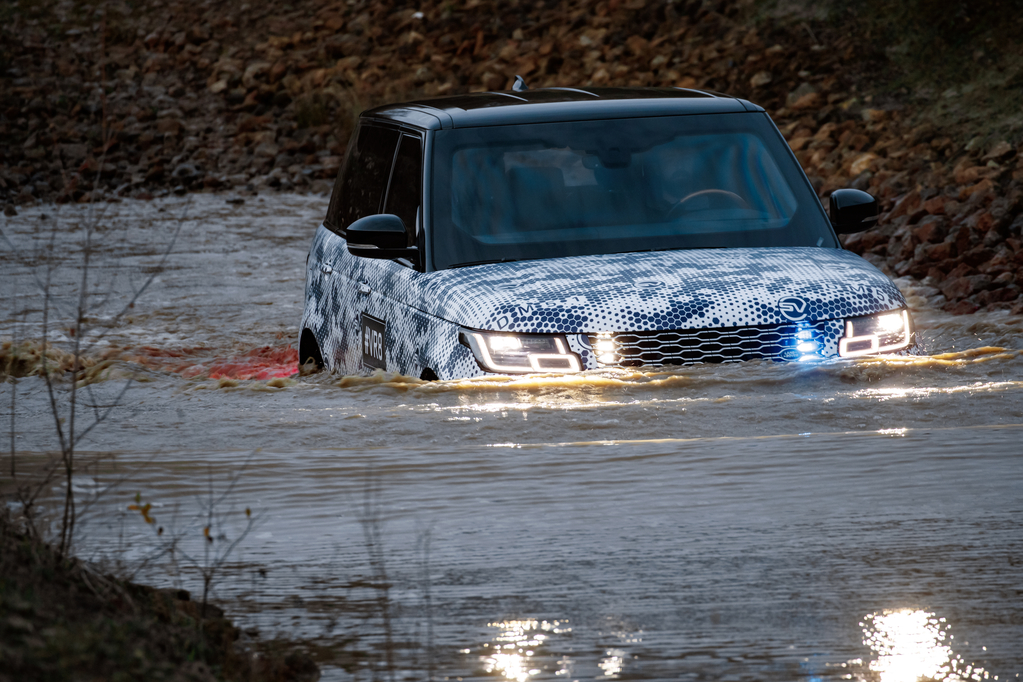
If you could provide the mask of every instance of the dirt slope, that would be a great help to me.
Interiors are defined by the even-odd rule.
[[[70,2],[20,0],[0,8],[0,199],[9,210],[31,201],[73,201],[228,188],[326,191],[339,166],[356,114],[368,106],[415,97],[509,87],[516,73],[532,85],[624,85],[700,87],[745,97],[768,108],[822,197],[843,185],[867,189],[881,198],[885,213],[878,228],[849,240],[847,246],[894,275],[923,279],[933,303],[960,313],[1003,307],[1022,312],[1023,147],[1013,117],[967,116],[972,74],[936,100],[933,83],[920,75],[921,42],[938,38],[858,17],[838,1],[826,12],[745,0],[698,1],[618,0],[560,2],[386,2],[310,0],[254,5],[204,1]],[[1002,74],[1013,46],[993,46],[988,41],[974,63],[977,73],[1011,91],[1019,73]],[[986,100],[975,94],[978,107],[1001,111],[1008,95]],[[949,44],[949,55],[971,50],[971,44]],[[987,0],[975,4],[994,16]],[[969,40],[989,35],[975,30]]]

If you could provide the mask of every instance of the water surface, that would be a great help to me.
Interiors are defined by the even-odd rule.
[[[156,202],[27,209],[2,228],[11,242],[0,254],[4,291],[0,337],[38,342],[42,330],[44,257],[52,261],[50,338],[68,344],[85,226],[96,227],[89,284],[97,294],[90,353],[98,360],[83,398],[112,415],[82,442],[82,500],[115,483],[88,510],[79,550],[87,556],[133,565],[140,579],[197,590],[206,519],[197,519],[210,490],[236,486],[216,507],[216,548],[227,547],[245,527],[247,506],[259,521],[223,564],[215,595],[246,629],[314,642],[327,679],[385,676],[388,656],[401,677],[571,679],[1015,679],[1023,667],[1023,533],[1020,529],[1023,425],[1022,320],[1005,315],[950,317],[927,308],[909,287],[923,347],[913,356],[819,365],[744,364],[581,375],[425,383],[393,375],[292,377],[307,245],[326,204],[322,197],[268,196],[228,205],[223,195],[204,195]],[[6,431],[14,403],[15,442],[29,468],[56,448],[45,383],[30,376],[0,388]],[[143,562],[172,535],[193,560]],[[125,316],[114,316],[159,264],[178,229],[164,268]],[[152,504],[153,527],[127,508],[137,493]],[[131,389],[116,402],[123,380],[131,378]]]

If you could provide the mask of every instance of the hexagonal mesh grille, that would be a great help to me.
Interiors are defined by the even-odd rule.
[[[616,333],[612,335],[618,359],[614,364],[621,366],[664,365],[735,362],[757,359],[788,361],[796,360],[807,353],[796,348],[798,343],[819,341],[820,330],[794,325],[759,326],[693,330],[676,330]],[[591,344],[597,343],[597,335],[590,337]],[[796,336],[801,332],[804,336],[803,340]]]

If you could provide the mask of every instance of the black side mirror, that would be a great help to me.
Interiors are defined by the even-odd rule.
[[[851,234],[864,231],[874,226],[878,219],[878,204],[876,198],[865,192],[854,189],[837,189],[830,196],[830,220],[837,234]]]
[[[351,254],[366,258],[389,259],[405,258],[416,264],[419,253],[417,247],[407,247],[407,230],[400,217],[390,214],[376,214],[361,218],[349,225],[346,231],[347,248]]]

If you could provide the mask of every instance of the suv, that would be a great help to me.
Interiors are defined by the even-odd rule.
[[[566,373],[617,367],[763,359],[806,362],[903,350],[913,344],[913,334],[905,300],[891,280],[862,258],[842,249],[837,234],[865,230],[877,221],[877,203],[869,194],[849,189],[832,193],[830,219],[781,134],[762,108],[740,99],[688,89],[622,88],[548,88],[480,93],[390,105],[362,113],[308,257],[299,362],[346,374],[378,369],[429,379],[532,372]]]

